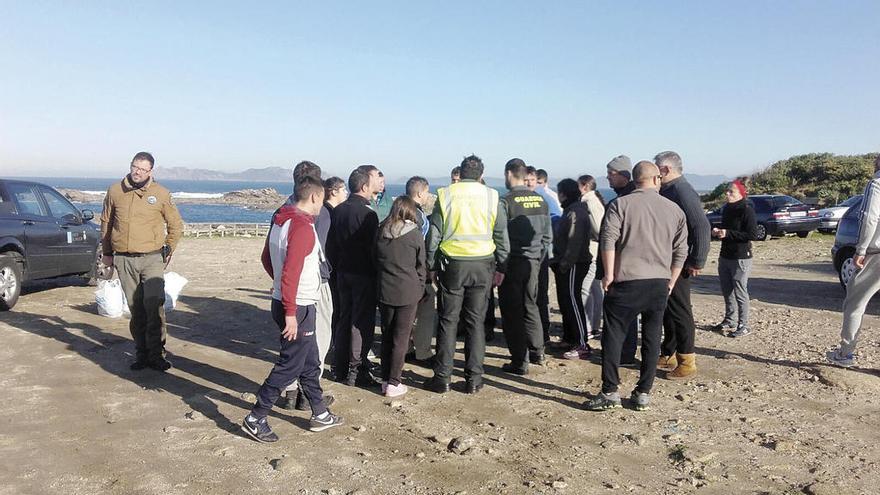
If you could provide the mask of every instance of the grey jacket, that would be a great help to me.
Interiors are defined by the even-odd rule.
[[[661,196],[655,189],[637,189],[627,196],[616,199],[608,204],[600,235],[600,252],[615,251],[614,282],[621,282],[646,279],[670,279],[672,267],[683,267],[688,253],[686,220],[683,211],[673,202]]]

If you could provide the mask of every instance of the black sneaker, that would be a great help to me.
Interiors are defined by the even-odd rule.
[[[367,372],[365,373],[358,374],[354,382],[354,386],[365,388],[381,388],[381,381],[376,378],[372,373]]]
[[[617,392],[609,393],[603,393],[605,392],[599,394],[585,404],[585,409],[592,411],[603,411],[622,407],[620,397]]]
[[[524,376],[528,374],[528,369],[525,365],[521,365],[517,366],[512,363],[506,363],[502,365],[502,371],[520,376]]]
[[[424,382],[423,387],[426,390],[441,394],[449,392],[450,388],[450,384],[435,376],[431,378]]]
[[[638,390],[633,390],[630,397],[630,403],[636,411],[644,411],[649,409],[650,405],[650,394],[637,391]]]
[[[292,410],[296,409],[295,406],[296,400],[293,398],[285,394],[280,396],[275,402],[275,406],[285,410]]]
[[[734,338],[738,338],[746,336],[750,334],[751,330],[746,326],[739,326],[736,330],[730,334],[729,333],[729,337]]]
[[[309,423],[309,430],[313,432],[319,432],[337,426],[344,424],[344,419],[327,411],[326,418],[320,419],[316,416],[311,416]]]
[[[465,393],[471,395],[479,393],[483,389],[483,385],[482,381],[477,382],[468,380],[465,386]]]
[[[164,357],[160,357],[149,360],[148,365],[151,368],[155,370],[164,372],[172,368],[172,363]]]
[[[300,391],[297,395],[294,407],[296,410],[303,411],[307,411],[311,409],[310,403],[303,393]],[[325,394],[323,397],[323,402],[326,408],[331,405],[336,401],[334,396]]]
[[[546,357],[544,353],[530,354],[529,361],[532,365],[543,366],[546,364]]]
[[[732,323],[728,322],[721,322],[720,324],[714,325],[709,328],[712,331],[722,333],[727,329],[734,329],[735,327],[736,326]]]
[[[258,419],[249,414],[244,418],[242,425],[242,430],[259,442],[266,443],[276,442],[279,438],[271,429],[268,424],[266,417]]]
[[[145,359],[137,359],[137,360],[130,364],[129,368],[131,369],[129,370],[137,371],[142,370],[148,367],[149,365],[148,361]]]

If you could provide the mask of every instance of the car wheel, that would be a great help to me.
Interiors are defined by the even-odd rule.
[[[807,231],[805,232],[797,232],[797,236],[800,238],[808,238],[810,235],[812,231]]]
[[[758,224],[756,230],[756,240],[761,241],[765,241],[767,238],[767,232],[766,227],[762,224]]]
[[[21,288],[22,276],[21,265],[18,260],[18,256],[6,254],[0,256],[0,311],[7,311],[13,308],[17,301],[20,294]]]
[[[855,264],[853,259],[854,253],[849,253],[843,260],[841,263],[839,273],[839,280],[844,289],[846,289],[848,281],[853,277],[858,270]]]

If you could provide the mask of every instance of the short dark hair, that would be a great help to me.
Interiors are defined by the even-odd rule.
[[[295,183],[300,181],[303,177],[308,176],[314,177],[320,181],[321,179],[321,168],[316,164],[310,161],[302,161],[297,164],[293,170],[293,179]]]
[[[531,166],[527,166],[526,169],[526,175],[536,175],[536,171],[535,167]]]
[[[450,175],[452,177],[459,176],[460,178],[461,171],[461,167],[457,166],[451,170]]]
[[[320,180],[310,175],[307,175],[300,178],[294,185],[294,196],[298,202],[310,197],[313,194],[320,194],[323,201],[324,195],[324,185]]]
[[[460,175],[461,179],[478,180],[483,175],[484,167],[482,160],[473,154],[464,158],[461,164],[461,170]]]
[[[150,163],[151,171],[154,166],[154,158],[152,154],[148,152],[142,151],[135,154],[131,162],[132,166],[135,162],[142,161],[146,161]]]
[[[369,185],[370,175],[373,171],[378,171],[378,168],[372,165],[362,165],[354,169],[348,179],[349,189],[352,194],[360,193],[364,186]]]
[[[548,179],[548,174],[546,170],[544,169],[537,169],[535,174],[537,179],[540,180],[547,181]]]
[[[325,190],[325,198],[331,196],[332,192],[341,187],[345,187],[345,182],[340,177],[334,176],[323,181],[323,185]]]
[[[410,197],[414,197],[416,193],[417,193],[423,189],[429,187],[429,183],[424,177],[418,176],[412,176],[406,183],[405,190],[406,188],[406,195]]]
[[[557,192],[564,194],[567,202],[570,202],[580,200],[581,194],[578,182],[569,178],[567,178],[560,181],[557,185]]]
[[[518,158],[513,158],[506,163],[505,168],[505,172],[510,172],[513,177],[520,180],[525,179],[527,172],[528,168],[523,160]]]
[[[591,175],[581,175],[577,180],[580,186],[585,188],[589,191],[595,191],[597,186],[595,178]]]

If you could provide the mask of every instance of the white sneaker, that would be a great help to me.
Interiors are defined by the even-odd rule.
[[[394,385],[388,384],[386,389],[384,393],[385,397],[393,398],[394,397],[399,397],[405,395],[408,391],[408,387],[403,384]]]
[[[851,367],[856,365],[856,361],[853,353],[846,355],[841,355],[840,350],[836,348],[826,353],[826,358],[829,363],[842,367],[847,368]]]

